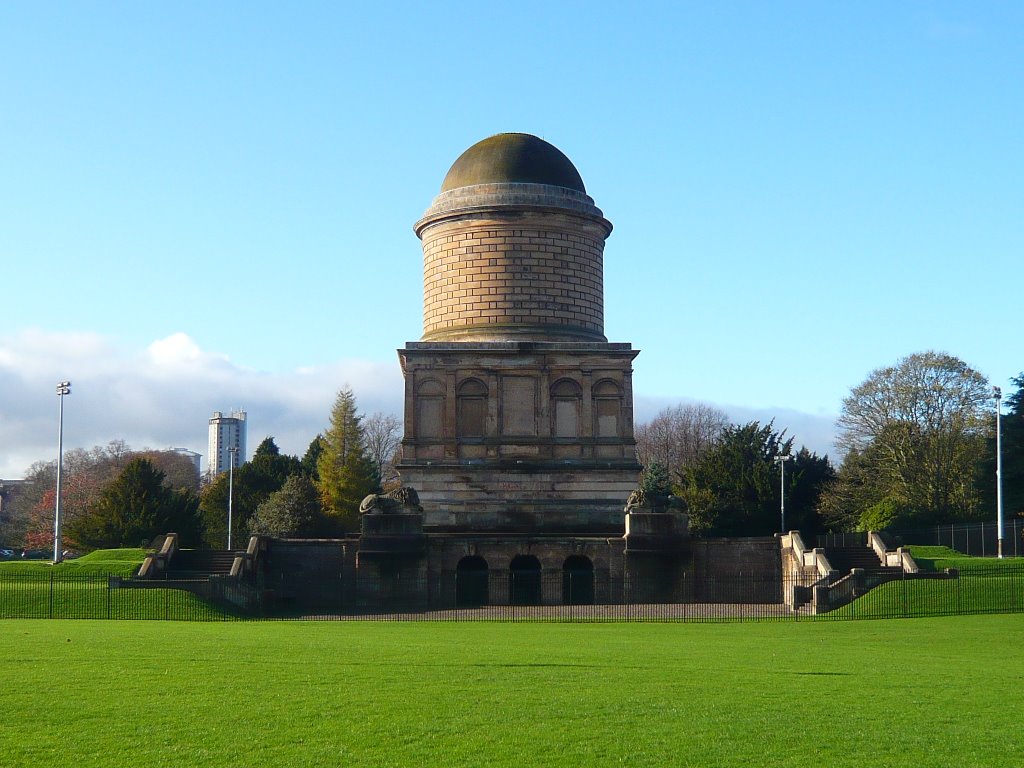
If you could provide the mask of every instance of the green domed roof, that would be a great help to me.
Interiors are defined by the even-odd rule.
[[[455,161],[445,178],[441,188],[442,193],[453,189],[481,184],[508,183],[526,183],[550,185],[566,188],[587,194],[582,179],[572,162],[556,147],[533,135],[521,133],[502,133],[487,138],[471,146]]]

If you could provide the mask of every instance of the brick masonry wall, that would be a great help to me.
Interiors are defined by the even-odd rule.
[[[560,330],[577,337],[582,335],[603,341],[603,264],[604,232],[600,227],[581,218],[542,212],[525,212],[502,220],[492,214],[481,220],[458,218],[433,225],[422,231],[424,260],[424,339],[436,339],[477,329],[486,334],[499,337],[504,326],[536,327],[544,338],[557,338]]]

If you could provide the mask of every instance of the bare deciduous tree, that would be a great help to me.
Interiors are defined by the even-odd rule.
[[[394,485],[399,478],[394,465],[396,455],[400,447],[404,422],[395,415],[381,412],[376,412],[363,420],[363,429],[367,453],[378,470],[381,486],[386,489]]]
[[[974,471],[984,449],[984,437],[991,421],[988,406],[990,394],[986,378],[953,355],[926,351],[905,357],[892,366],[876,369],[844,399],[838,425],[837,445],[870,465],[865,477],[874,490],[874,495],[910,506],[924,522],[969,517],[977,510],[978,496],[974,481]]]
[[[638,425],[635,431],[638,459],[645,466],[656,462],[670,471],[674,482],[680,481],[684,468],[693,464],[707,451],[719,442],[724,428],[729,425],[728,416],[723,411],[708,405],[698,404],[681,404],[663,409],[649,422]]]

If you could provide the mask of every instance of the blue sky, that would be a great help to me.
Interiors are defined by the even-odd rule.
[[[349,383],[365,411],[400,409],[401,377],[394,349],[421,336],[421,253],[411,225],[431,203],[449,166],[466,147],[495,132],[523,130],[546,138],[573,159],[597,205],[616,226],[606,248],[606,335],[643,350],[634,365],[638,420],[676,402],[702,401],[723,407],[736,421],[773,419],[808,447],[833,454],[830,431],[844,396],[874,369],[928,348],[956,354],[1004,388],[1021,370],[1019,266],[1024,249],[1024,7],[1018,3],[622,3],[411,4],[265,3],[11,3],[0,8],[0,477],[18,477],[30,462],[55,455],[56,381],[72,379],[75,391],[66,405],[65,443],[85,447],[121,437],[136,447],[185,446],[203,453],[209,413],[241,406],[250,413],[250,444],[272,433],[285,450],[300,453],[325,424],[335,390]]]

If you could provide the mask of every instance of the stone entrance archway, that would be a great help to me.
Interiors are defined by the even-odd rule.
[[[588,605],[594,603],[595,596],[593,563],[589,558],[581,555],[572,555],[566,559],[563,566],[562,603],[568,605]]]
[[[456,607],[477,607],[489,604],[489,571],[487,562],[481,556],[466,556],[459,561],[456,567]]]
[[[539,560],[533,555],[517,555],[511,562],[509,568],[509,602],[513,605],[538,605],[542,603],[541,577],[541,566]]]

